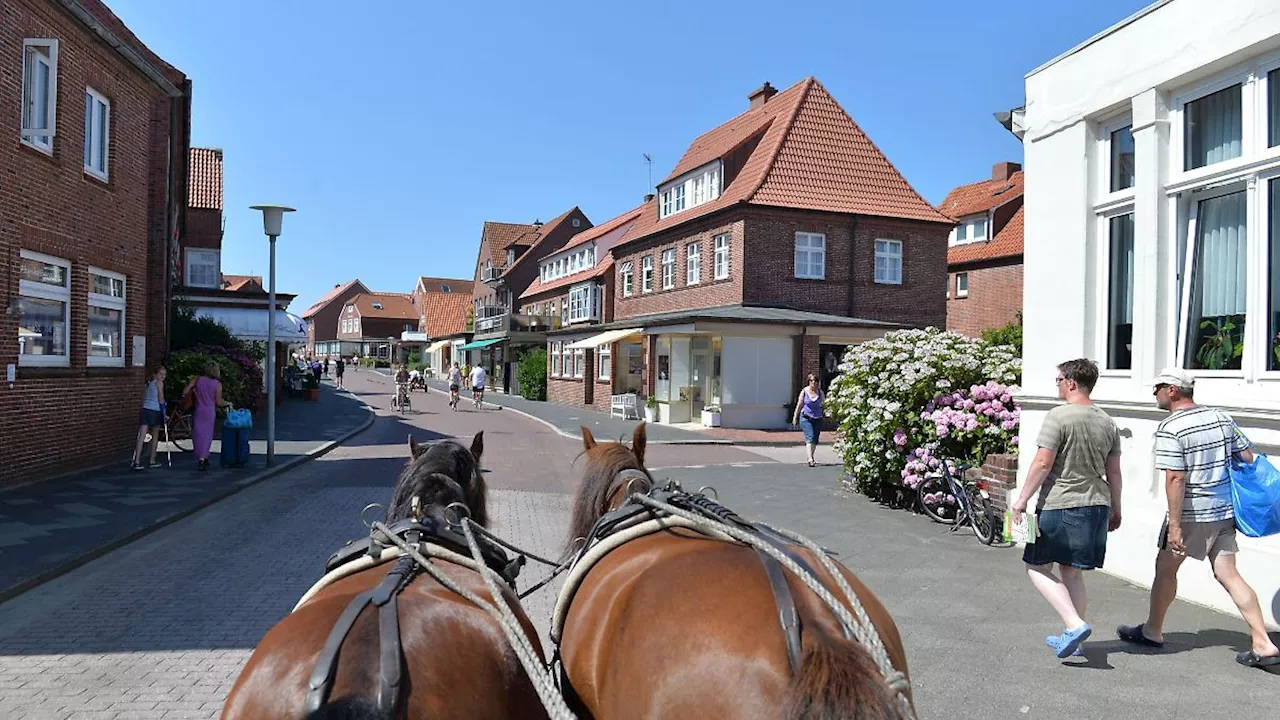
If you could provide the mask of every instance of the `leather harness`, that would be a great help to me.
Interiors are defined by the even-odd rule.
[[[305,710],[307,714],[315,713],[327,702],[336,674],[338,657],[344,640],[365,608],[371,604],[378,609],[379,683],[377,703],[381,712],[393,717],[398,707],[403,673],[403,661],[398,614],[397,597],[421,571],[413,557],[402,556],[395,563],[383,581],[373,588],[354,597],[338,618],[318,656],[309,679]],[[421,548],[429,542],[470,556],[465,536],[434,516],[420,519],[406,519],[390,527],[391,531],[409,544]],[[514,591],[518,574],[525,561],[522,555],[510,561],[500,547],[483,537],[477,537],[485,564],[497,572]],[[326,572],[366,554],[377,557],[390,545],[383,542],[374,534],[357,542],[352,541],[331,556],[326,565]]]

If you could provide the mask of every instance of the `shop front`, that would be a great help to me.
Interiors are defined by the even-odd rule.
[[[788,406],[794,383],[795,338],[790,336],[774,337],[738,336],[697,332],[688,334],[664,332],[654,336],[654,393],[659,409],[659,421],[665,423],[691,423],[711,424],[711,414],[718,413],[721,426],[743,428],[778,428],[788,425]]]

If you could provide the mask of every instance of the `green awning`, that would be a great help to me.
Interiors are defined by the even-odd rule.
[[[486,347],[502,342],[508,338],[493,338],[495,339],[490,339],[475,341],[466,344],[459,347],[459,350],[465,350],[478,349]]]

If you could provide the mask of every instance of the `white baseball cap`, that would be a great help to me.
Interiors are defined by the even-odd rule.
[[[1169,367],[1162,370],[1149,384],[1153,386],[1166,385],[1182,388],[1194,388],[1195,383],[1195,379],[1188,371],[1178,368]]]

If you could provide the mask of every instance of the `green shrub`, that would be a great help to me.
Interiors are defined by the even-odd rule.
[[[230,350],[244,350],[244,343],[233,335],[227,328],[212,318],[206,317],[195,318],[195,308],[175,304],[170,329],[170,351],[184,350],[204,346],[220,347]]]
[[[1017,320],[1002,327],[982,331],[981,336],[983,344],[988,347],[999,346],[1005,346],[1011,348],[1017,357],[1022,358],[1023,346],[1022,314],[1020,310],[1017,314]]]
[[[168,372],[165,385],[166,400],[176,407],[181,397],[182,390],[192,378],[203,375],[206,365],[212,361],[219,366],[224,401],[229,402],[237,408],[246,408],[255,413],[263,407],[263,374],[256,362],[242,351],[212,346],[200,346],[171,353],[165,364]]]
[[[547,369],[548,355],[546,349],[538,349],[525,354],[519,361],[517,371],[517,376],[521,394],[525,399],[543,401],[547,400]]]

